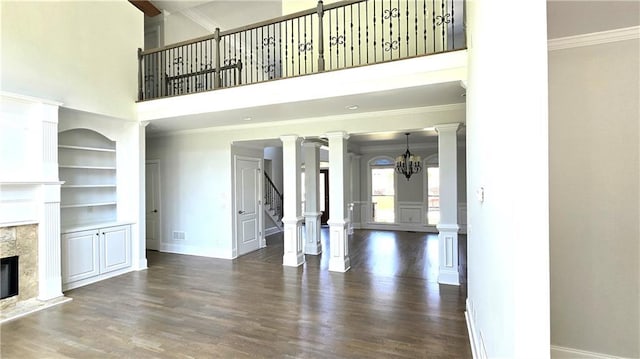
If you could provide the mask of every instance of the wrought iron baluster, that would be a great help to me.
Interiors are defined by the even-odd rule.
[[[343,25],[342,30],[343,28],[343,33],[342,35],[344,40],[343,45],[343,67],[347,68],[347,64],[346,37],[346,7],[342,7],[343,17]]]
[[[455,34],[456,36],[455,29],[455,15],[454,10],[455,4],[455,0],[451,0],[451,33],[452,45],[451,49],[456,49],[455,44]]]
[[[435,0],[432,0],[432,8],[433,6],[432,15],[432,28],[433,34],[432,32],[433,40],[433,52],[436,52],[436,41],[435,43],[436,37],[436,19],[435,21],[436,14],[436,10]]]
[[[295,56],[294,37],[294,29],[293,18],[291,21],[291,47],[292,51],[291,56],[291,75],[294,76],[295,76]]]
[[[445,43],[446,45],[445,38],[446,32],[445,30],[447,21],[446,20],[446,15],[445,17],[446,11],[445,7],[446,1],[447,0],[442,0],[441,5],[441,14],[442,20],[440,21],[440,25],[442,28],[441,33],[442,35],[441,50],[445,51]]]
[[[307,72],[307,54],[306,50],[307,36],[307,16],[304,16],[304,41],[303,43],[305,47],[304,48],[304,65],[305,75]]]
[[[365,23],[366,30],[365,34],[366,48],[366,59],[367,65],[369,62],[369,23],[368,10],[368,6],[369,2],[365,2],[365,17],[366,25]]]
[[[357,4],[358,10],[357,16],[358,20],[358,64],[360,65],[362,64],[361,53],[362,48],[361,43],[361,10],[360,6],[361,4],[360,2]]]
[[[332,11],[328,11],[328,15],[329,43],[329,69],[333,69],[332,63],[333,55],[333,48],[331,38],[332,38],[331,34],[332,30],[332,20],[331,22],[332,16]]]
[[[354,62],[353,49],[354,51],[353,42],[353,26],[354,28],[353,21],[353,6],[352,4],[349,8],[350,12],[350,40],[351,60],[351,66],[353,67]]]
[[[278,52],[277,50],[279,64],[278,69],[279,67],[279,77],[285,77],[282,72],[283,71],[281,51],[282,45],[282,27],[283,23],[281,21],[278,25],[278,30],[279,28],[278,35]]]
[[[310,59],[310,63],[311,73],[314,73],[314,62],[315,56],[313,42],[314,37],[313,34],[313,28],[314,30],[313,23],[313,15],[309,15],[310,17],[310,41],[308,44],[308,48],[311,52]]]
[[[285,42],[285,60],[284,62],[285,66],[284,73],[285,71],[285,76],[286,78],[289,74],[288,59],[288,42],[286,38],[285,38],[284,44]],[[290,21],[285,21],[284,24],[285,29],[284,32],[284,36],[286,36],[288,32],[288,22]]]
[[[373,3],[373,27],[374,31],[373,47],[374,63],[376,62],[377,54],[377,45],[376,40],[377,36],[376,25],[376,17],[377,19],[376,12],[376,1],[374,0]]]

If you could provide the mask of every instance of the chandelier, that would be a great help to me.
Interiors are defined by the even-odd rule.
[[[409,150],[409,141],[408,137],[410,133],[404,133],[407,137],[407,148],[405,153],[399,156],[395,160],[395,169],[397,173],[405,176],[409,180],[412,175],[419,173],[422,169],[421,158],[412,154]]]

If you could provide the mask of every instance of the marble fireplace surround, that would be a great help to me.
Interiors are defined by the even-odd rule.
[[[18,256],[18,295],[2,299],[0,299],[0,311],[4,312],[9,311],[15,308],[16,303],[29,300],[37,297],[38,293],[38,229],[36,224],[0,228],[0,258]]]

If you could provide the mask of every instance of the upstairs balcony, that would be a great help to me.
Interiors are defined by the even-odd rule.
[[[460,0],[347,0],[324,5],[320,0],[315,8],[234,29],[222,31],[218,29],[211,35],[159,48],[139,52],[139,101],[143,101],[190,94],[350,68],[459,50],[466,48],[464,25],[464,2]]]

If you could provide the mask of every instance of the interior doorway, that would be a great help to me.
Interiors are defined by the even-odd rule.
[[[152,250],[160,250],[160,227],[161,229],[160,220],[160,163],[156,160],[151,160],[145,162],[145,187],[146,237],[146,248]]]
[[[325,225],[328,224],[329,216],[330,215],[329,210],[329,169],[320,169],[319,185],[320,195],[320,211],[322,212],[321,221],[321,225]]]
[[[235,156],[235,194],[236,228],[237,252],[239,256],[256,250],[260,248],[261,240],[261,215],[262,211],[261,200],[262,192],[261,169],[262,159]]]

